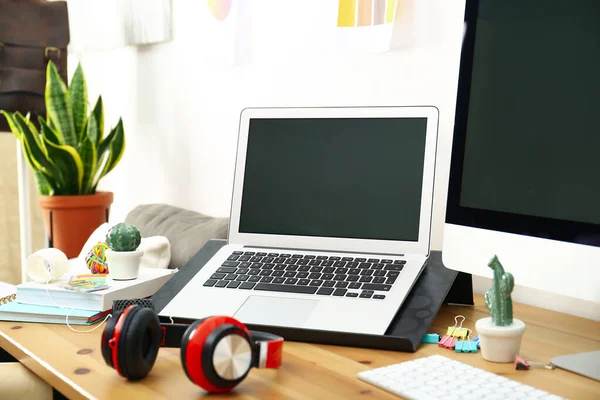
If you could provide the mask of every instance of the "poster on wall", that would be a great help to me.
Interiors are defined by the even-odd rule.
[[[250,28],[252,0],[202,0],[206,3],[197,19],[201,32],[201,36],[198,41],[199,49],[202,53],[202,61],[205,66],[222,67],[230,67],[248,62],[250,58],[251,49],[250,36],[251,32]]]
[[[338,9],[336,40],[336,45],[339,50],[350,53],[379,53],[387,51],[400,44],[403,40],[399,36],[406,19],[412,12],[414,7],[411,1],[403,0],[338,0],[339,4]]]

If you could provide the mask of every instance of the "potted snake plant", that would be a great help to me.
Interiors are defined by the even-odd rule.
[[[125,137],[122,119],[105,135],[104,111],[102,97],[99,96],[93,107],[89,109],[87,84],[82,66],[78,65],[73,75],[69,87],[62,79],[54,63],[49,62],[47,66],[45,96],[46,118],[38,117],[38,121],[33,121],[29,114],[1,112],[20,144],[25,159],[33,171],[39,194],[50,245],[61,250],[70,258],[76,257],[87,239],[98,226],[107,221],[110,207],[113,201],[113,192],[97,191],[99,181],[117,166],[125,150]]]

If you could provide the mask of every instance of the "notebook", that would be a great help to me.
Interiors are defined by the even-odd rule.
[[[70,309],[62,309],[58,307],[54,307],[24,304],[14,300],[15,295],[9,295],[4,297],[0,298],[0,321],[33,322],[62,324],[66,323],[66,316],[69,315],[69,324],[74,325],[90,325],[103,319],[111,310],[101,312],[88,310]]]
[[[47,306],[60,306],[66,308],[75,307],[82,310],[99,311],[111,310],[113,301],[118,300],[138,298],[144,298],[152,295],[173,276],[177,270],[148,268],[140,268],[139,276],[136,280],[116,281],[109,278],[105,280],[109,288],[90,292],[69,289],[65,287],[71,277],[48,284],[30,282],[17,285],[16,290],[16,298],[19,303]]]

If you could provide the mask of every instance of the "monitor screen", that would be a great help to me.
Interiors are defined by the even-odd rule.
[[[241,206],[239,232],[250,233],[344,238],[359,238],[418,242],[424,162],[427,118],[254,118],[250,120]]]
[[[467,7],[467,26],[463,51],[457,108],[454,144],[458,149],[453,155],[447,221],[462,224],[575,242],[600,245],[600,100],[600,0],[480,0]]]

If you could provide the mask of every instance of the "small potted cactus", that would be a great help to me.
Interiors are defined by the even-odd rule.
[[[133,225],[126,223],[119,223],[110,229],[106,236],[106,243],[108,247],[106,251],[106,258],[110,277],[114,280],[127,280],[138,278],[140,261],[144,253],[142,250],[137,250],[141,242],[141,235],[138,229]]]
[[[514,287],[514,280],[513,275],[505,271],[497,256],[494,256],[488,265],[493,270],[493,285],[485,292],[485,303],[492,316],[480,319],[476,323],[476,329],[479,336],[482,356],[485,360],[495,362],[513,362],[520,349],[522,336],[525,330],[525,324],[521,320],[513,319],[512,302],[511,293]]]

